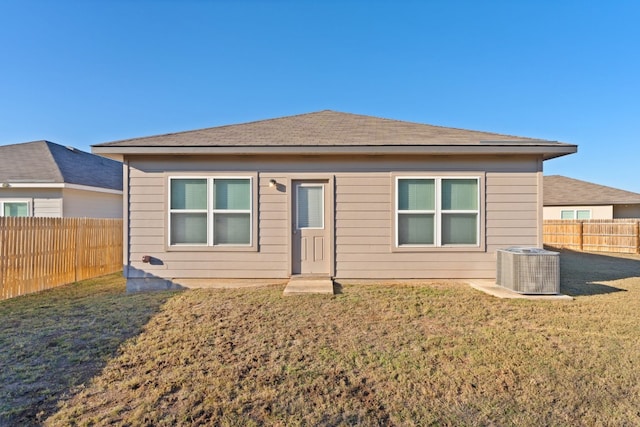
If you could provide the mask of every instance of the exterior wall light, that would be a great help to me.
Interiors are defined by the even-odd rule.
[[[269,180],[269,187],[273,188],[276,187],[277,183],[275,179],[274,180],[273,178]]]

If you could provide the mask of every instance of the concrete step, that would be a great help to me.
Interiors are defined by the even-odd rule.
[[[333,280],[329,277],[305,276],[292,276],[284,290],[283,295],[306,294],[312,293],[319,294],[334,294]]]

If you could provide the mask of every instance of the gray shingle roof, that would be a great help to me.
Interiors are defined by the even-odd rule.
[[[122,163],[75,149],[71,149],[45,140],[0,146],[0,182],[41,184],[46,183],[64,183],[89,186],[117,190],[122,190]]]
[[[635,204],[640,204],[640,194],[597,184],[557,175],[544,176],[544,206],[594,205]]]
[[[524,138],[499,134],[442,127],[326,110],[318,112],[238,124],[110,142],[98,146],[236,146],[312,145],[319,146],[357,145],[409,145],[429,143],[443,145],[477,143],[481,141],[537,141],[531,138]]]
[[[474,146],[551,147],[548,151],[558,150],[561,154],[552,153],[548,158],[575,152],[577,146],[549,141],[485,132],[443,127],[326,110],[318,112],[245,123],[117,141],[94,145],[92,151],[100,153],[145,153],[140,147],[149,148],[148,152],[160,152],[177,154],[188,152],[187,148],[220,148],[244,153],[272,151],[287,148],[301,150],[315,148],[325,152],[352,147],[360,149],[370,147],[373,152],[382,148],[391,149],[406,147],[436,147],[432,150],[443,152],[443,147],[463,147]]]

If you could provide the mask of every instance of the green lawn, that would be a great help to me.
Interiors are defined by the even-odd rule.
[[[112,276],[0,303],[0,366],[0,425],[27,424],[42,421],[49,425],[446,425],[640,425],[640,256],[619,257],[565,252],[561,253],[562,291],[575,296],[575,301],[500,300],[458,283],[345,285],[340,296],[283,296],[281,287],[237,290],[199,290],[171,293],[124,294],[123,280]]]

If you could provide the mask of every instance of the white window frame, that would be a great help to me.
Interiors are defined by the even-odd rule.
[[[252,176],[214,175],[182,175],[178,176],[169,176],[167,190],[167,247],[172,249],[177,248],[195,247],[206,248],[252,248],[254,245],[254,184],[255,180]],[[249,244],[214,244],[214,233],[215,213],[224,213],[228,214],[237,213],[249,214]],[[172,213],[206,213],[207,217],[207,243],[186,243],[172,244],[171,240],[172,232]],[[172,181],[182,179],[201,179],[206,180],[207,209],[171,209],[171,195]],[[215,180],[249,180],[249,189],[250,205],[248,210],[224,209],[214,209],[214,201],[213,192]]]
[[[395,176],[395,198],[394,202],[395,242],[395,249],[412,248],[479,248],[481,244],[481,199],[481,177],[476,175],[472,176],[442,176],[413,175],[409,176]],[[398,209],[399,203],[399,180],[416,180],[433,180],[435,184],[435,210],[420,210],[404,211],[405,213],[424,214],[434,214],[434,244],[399,244],[398,217],[404,212]],[[478,207],[474,210],[446,210],[442,209],[442,181],[445,180],[475,180],[477,184],[477,190],[476,199]],[[442,244],[442,220],[443,214],[455,214],[474,213],[477,215],[476,229],[476,244]]]
[[[23,203],[27,205],[27,216],[25,217],[31,217],[33,216],[32,205],[31,199],[0,199],[0,217],[4,217],[4,212],[5,204],[8,203]]]

